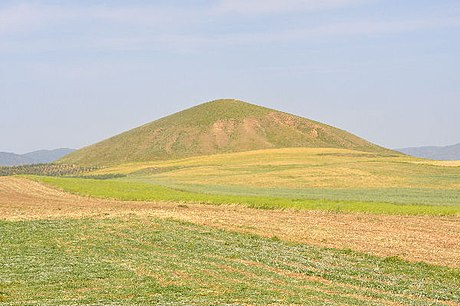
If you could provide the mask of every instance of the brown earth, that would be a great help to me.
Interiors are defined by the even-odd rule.
[[[194,204],[183,204],[167,202],[128,202],[90,198],[69,194],[27,179],[14,177],[0,177],[0,220],[9,221],[43,219],[54,219],[92,217],[101,218],[132,215],[147,217],[171,218],[234,231],[252,233],[267,237],[277,237],[284,240],[320,246],[354,250],[378,256],[397,256],[410,261],[423,261],[428,263],[460,268],[460,217],[406,216],[394,216],[359,213],[336,213],[320,211],[259,210],[236,206],[221,206]]]

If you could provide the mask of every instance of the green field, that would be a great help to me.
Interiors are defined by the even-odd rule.
[[[180,201],[216,204],[241,204],[256,208],[277,208],[316,209],[349,212],[362,212],[392,214],[447,215],[455,215],[460,213],[460,167],[455,164],[448,166],[405,156],[394,156],[339,149],[326,149],[293,148],[289,149],[264,150],[196,157],[169,161],[125,164],[101,169],[87,173],[86,179],[78,178],[34,178],[73,193],[91,196],[124,200],[157,201]]]
[[[146,183],[168,187],[173,189],[197,193],[224,195],[245,196],[270,197],[294,199],[341,201],[370,202],[381,203],[407,204],[452,206],[456,206],[460,205],[460,192],[456,190],[449,190],[422,188],[360,188],[356,189],[350,188],[300,188],[296,189],[292,188],[273,188],[249,187],[230,185],[214,185],[196,184],[178,183],[174,181],[160,180],[156,181],[150,177],[146,178],[141,177],[137,178],[132,177],[121,180],[127,182]]]
[[[419,305],[436,305],[446,301],[460,303],[460,271],[455,269],[406,262],[395,258],[380,258],[347,250],[327,249],[263,238],[251,235],[234,233],[171,220],[130,217],[125,218],[6,222],[0,222],[0,305],[136,305],[159,304],[175,305],[190,304],[204,305],[227,304],[282,304],[375,305],[391,302]]]
[[[460,205],[451,205],[447,206],[435,205],[399,204],[380,202],[373,202],[334,200],[315,200],[288,198],[260,196],[247,196],[225,195],[190,192],[147,183],[118,180],[105,180],[74,178],[32,177],[34,179],[75,194],[112,199],[138,201],[158,201],[189,202],[213,204],[238,204],[255,208],[274,209],[272,208],[282,209],[286,208],[295,209],[324,210],[342,212],[361,212],[391,214],[426,215],[460,215]]]

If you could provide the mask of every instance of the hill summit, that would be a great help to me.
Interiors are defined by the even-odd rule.
[[[62,158],[59,162],[83,165],[109,165],[132,162],[174,159],[195,156],[274,148],[305,147],[344,148],[379,153],[394,152],[378,146],[347,132],[328,125],[290,114],[232,99],[223,99],[204,103],[199,105],[149,123],[74,152]]]

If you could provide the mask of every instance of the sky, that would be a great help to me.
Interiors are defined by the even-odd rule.
[[[460,0],[253,0],[85,1],[18,1],[0,0],[0,151],[23,153],[35,150],[65,147],[80,148],[161,117],[207,101],[222,98],[235,98],[302,116],[341,128],[382,146],[393,148],[428,145],[446,145],[460,142]]]

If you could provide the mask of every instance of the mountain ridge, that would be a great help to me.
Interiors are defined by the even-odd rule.
[[[400,148],[395,150],[411,156],[436,160],[460,160],[460,143],[452,145],[444,146],[430,146],[414,147]]]
[[[112,137],[74,152],[62,158],[57,162],[85,165],[110,165],[124,163],[172,159],[221,153],[241,152],[262,149],[296,147],[323,147],[352,149],[376,153],[397,153],[388,149],[376,145],[343,130],[315,121],[272,109],[233,99],[221,99],[204,103],[156,120]]]
[[[10,166],[25,165],[34,164],[49,163],[53,162],[74,151],[74,149],[64,148],[57,148],[59,149],[47,150],[39,150],[23,154],[19,154],[7,152],[0,152],[0,166]]]

